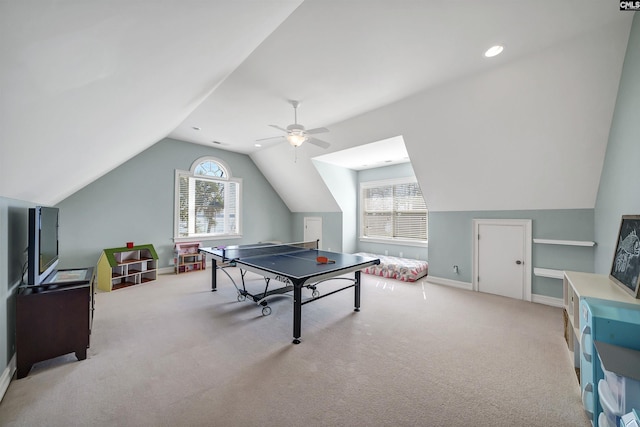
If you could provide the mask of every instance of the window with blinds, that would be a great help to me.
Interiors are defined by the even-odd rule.
[[[390,239],[402,241],[426,241],[428,236],[427,223],[428,211],[418,183],[414,181],[408,182],[381,182],[361,184],[362,198],[361,208],[362,214],[362,236],[366,238],[381,239]]]
[[[240,235],[240,204],[241,182],[230,178],[228,171],[218,160],[206,159],[195,162],[190,171],[176,171],[176,195],[175,238],[226,238]]]

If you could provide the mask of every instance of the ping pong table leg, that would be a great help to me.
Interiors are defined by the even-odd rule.
[[[354,287],[355,299],[354,303],[355,307],[354,311],[359,312],[360,310],[361,287],[360,285],[361,279],[361,271],[359,270],[355,272],[355,285]]]
[[[294,295],[293,320],[293,344],[300,344],[301,328],[301,321],[302,299],[302,287],[297,285],[293,289]]]
[[[212,272],[211,287],[212,292],[217,290],[217,262],[213,257],[212,260]]]

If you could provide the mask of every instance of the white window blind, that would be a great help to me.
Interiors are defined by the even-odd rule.
[[[226,237],[239,235],[241,183],[237,180],[230,180],[222,167],[210,161],[198,163],[193,169],[196,173],[177,171],[176,190],[176,198],[178,205],[176,209],[176,238],[203,237]]]
[[[374,238],[427,241],[427,218],[428,212],[419,185],[415,182],[404,182],[402,183],[364,185],[362,189],[363,215],[363,237]]]

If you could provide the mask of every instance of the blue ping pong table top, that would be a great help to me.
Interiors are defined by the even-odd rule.
[[[375,263],[376,259],[350,254],[326,251],[314,249],[292,248],[290,252],[252,255],[252,249],[263,247],[265,245],[241,245],[224,248],[201,248],[202,251],[213,255],[217,258],[234,261],[238,264],[273,273],[295,278],[304,278],[352,268],[360,265],[367,266]],[[327,264],[318,264],[317,259],[320,255],[336,262]],[[250,256],[243,257],[242,252]]]

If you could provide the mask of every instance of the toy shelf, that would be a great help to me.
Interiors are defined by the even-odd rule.
[[[184,242],[182,243],[176,243],[174,251],[174,270],[176,274],[202,270],[206,268],[206,260],[204,254],[199,253],[200,242]]]
[[[98,289],[109,292],[117,289],[153,281],[157,279],[157,270],[158,256],[153,245],[149,244],[130,247],[114,248],[104,249],[99,259],[97,267],[97,277]]]

